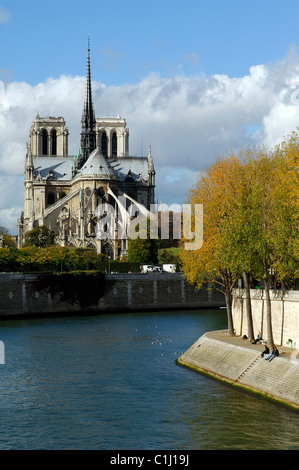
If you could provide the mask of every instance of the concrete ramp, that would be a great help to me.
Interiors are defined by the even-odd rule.
[[[285,354],[285,357],[276,357],[270,362],[261,357],[261,352],[265,346],[260,345],[257,347],[247,342],[244,345],[240,344],[240,338],[228,337],[223,337],[223,339],[214,339],[213,332],[205,334],[201,337],[179,358],[178,363],[201,372],[203,372],[229,383],[263,395],[293,407],[299,410],[299,361],[292,360],[290,354]]]

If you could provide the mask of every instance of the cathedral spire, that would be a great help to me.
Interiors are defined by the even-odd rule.
[[[96,147],[95,117],[93,106],[92,97],[91,79],[90,62],[90,40],[88,36],[88,53],[87,68],[86,89],[86,93],[84,106],[81,123],[82,124],[81,137],[81,151],[82,149],[81,166],[82,166],[88,158],[90,154]]]

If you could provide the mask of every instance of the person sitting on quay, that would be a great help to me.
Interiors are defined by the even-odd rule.
[[[262,359],[266,353],[267,355],[271,352],[270,351],[267,345],[265,345],[265,348],[261,354]]]
[[[256,339],[256,340],[253,341],[252,344],[256,344],[258,341],[260,343],[262,339],[262,336],[260,331]]]
[[[279,352],[277,348],[274,346],[272,349],[271,353],[266,356],[265,359],[269,361],[270,362],[272,361],[274,357],[278,357],[279,356]]]

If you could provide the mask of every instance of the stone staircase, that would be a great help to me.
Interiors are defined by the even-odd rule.
[[[182,361],[190,364],[195,367],[199,367],[204,370],[209,371],[218,376],[228,378],[229,380],[234,382],[244,374],[257,358],[260,353],[255,350],[251,351],[225,342],[225,345],[220,341],[208,338],[204,335],[181,357]]]
[[[299,361],[292,361],[288,358],[281,357],[276,357],[270,362],[260,356],[261,352],[256,349],[253,349],[234,344],[233,341],[223,341],[203,335],[179,358],[179,362],[183,364],[208,373],[222,379],[261,393],[269,397],[270,396],[281,401],[299,408]]]
[[[260,354],[259,353],[255,359],[254,359],[252,363],[247,366],[235,381],[238,382],[242,382],[242,378],[251,370],[252,370],[259,359],[261,359],[260,356]]]

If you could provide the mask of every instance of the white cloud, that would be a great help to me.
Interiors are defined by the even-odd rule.
[[[294,99],[294,91],[299,83],[299,56],[293,47],[284,59],[271,66],[264,64],[251,67],[248,75],[235,79],[224,75],[207,76],[203,75],[188,77],[181,75],[163,79],[158,74],[150,74],[138,83],[119,86],[107,86],[97,82],[93,82],[93,99],[97,117],[121,115],[126,118],[130,133],[130,154],[146,156],[151,145],[157,176],[156,198],[170,204],[184,202],[186,193],[196,180],[198,173],[214,161],[216,157],[231,149],[253,144],[267,143],[272,147],[299,126],[299,100]],[[85,77],[62,76],[57,79],[50,78],[34,87],[24,82],[12,82],[5,85],[0,80],[0,188],[2,201],[0,205],[0,224],[8,227],[12,233],[16,233],[16,225],[13,221],[14,214],[23,206],[23,190],[22,183],[26,143],[32,122],[37,112],[41,115],[63,116],[69,128],[69,152],[74,155],[80,144],[80,130],[85,90]]]
[[[10,20],[11,16],[10,12],[2,7],[0,5],[0,24],[2,24],[6,23]]]

